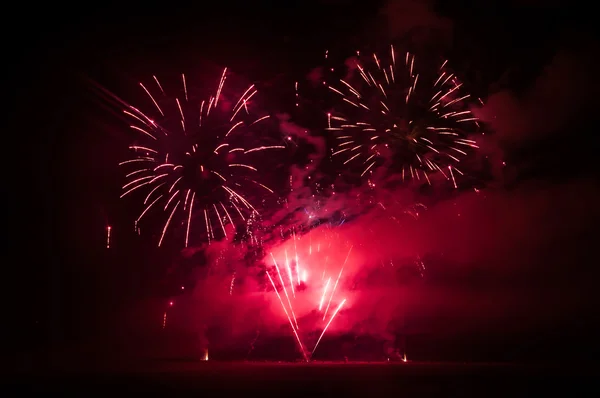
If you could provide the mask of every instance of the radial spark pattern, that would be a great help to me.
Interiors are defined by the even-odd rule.
[[[257,153],[267,150],[286,148],[280,145],[267,145],[257,139],[257,132],[269,122],[269,114],[257,114],[254,101],[257,91],[253,84],[247,88],[240,97],[233,98],[227,95],[225,84],[228,74],[225,68],[213,94],[202,100],[189,91],[186,76],[182,74],[178,84],[177,96],[168,96],[156,76],[150,83],[140,83],[140,87],[148,98],[152,113],[144,112],[130,105],[124,112],[131,121],[131,127],[140,137],[138,144],[130,146],[133,157],[119,164],[128,169],[121,198],[137,194],[143,202],[143,209],[136,221],[136,226],[150,213],[160,211],[163,219],[158,246],[162,244],[168,229],[178,225],[183,227],[187,247],[192,236],[201,235],[208,241],[225,237],[235,230],[236,223],[244,223],[259,213],[245,192],[259,190],[263,193],[272,193],[271,189],[256,179],[259,169],[253,160]],[[233,230],[226,227],[230,224]]]
[[[341,78],[336,70],[336,77],[324,83],[336,100],[334,109],[327,114],[327,130],[336,133],[332,156],[347,168],[357,171],[360,176],[370,176],[377,167],[384,166],[390,174],[400,175],[402,180],[413,179],[431,184],[430,174],[439,172],[456,187],[456,177],[463,174],[458,165],[478,145],[469,136],[478,130],[477,120],[469,108],[470,95],[464,92],[463,85],[454,74],[446,69],[447,62],[434,66],[410,53],[397,53],[392,45],[387,54],[361,58],[359,53],[348,65],[347,74]]]

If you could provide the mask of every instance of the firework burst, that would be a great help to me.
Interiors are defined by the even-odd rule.
[[[177,85],[178,96],[167,96],[159,80],[154,76],[151,82],[139,84],[148,99],[151,113],[143,112],[132,105],[123,110],[131,122],[131,127],[140,137],[138,144],[130,146],[133,157],[119,164],[128,168],[121,198],[139,194],[144,207],[135,222],[137,227],[142,219],[151,212],[161,211],[163,220],[158,247],[162,244],[168,229],[178,225],[186,231],[184,240],[186,248],[193,234],[203,235],[209,243],[235,232],[237,223],[244,223],[258,215],[258,211],[244,192],[257,189],[265,193],[273,193],[272,189],[256,180],[260,169],[252,162],[258,152],[286,148],[280,145],[269,145],[257,140],[257,133],[269,120],[269,114],[258,114],[254,100],[258,91],[252,84],[237,99],[226,94],[225,85],[228,74],[225,68],[213,94],[205,98],[196,97],[190,89],[186,76],[182,74]],[[202,222],[196,228],[196,221]]]
[[[362,177],[369,177],[379,166],[385,166],[389,174],[399,175],[402,181],[415,180],[431,184],[430,175],[438,172],[457,188],[457,177],[464,174],[458,166],[478,144],[469,136],[478,130],[479,124],[469,108],[471,96],[463,91],[463,85],[454,74],[446,68],[446,60],[439,66],[433,66],[423,58],[418,58],[409,52],[399,53],[392,45],[386,54],[361,57],[360,53],[349,63],[346,75],[340,78],[339,71],[335,71],[336,78],[323,84],[335,98],[336,105],[327,115],[327,130],[335,133],[335,142],[332,152],[332,158],[342,163],[345,168],[356,171]]]

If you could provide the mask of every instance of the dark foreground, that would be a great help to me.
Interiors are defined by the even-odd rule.
[[[20,374],[8,382],[8,391],[20,394],[29,392],[46,393],[75,393],[86,396],[90,395],[203,392],[227,397],[237,395],[253,396],[277,394],[282,397],[299,396],[358,396],[366,398],[396,394],[415,394],[429,396],[508,397],[566,393],[570,396],[580,393],[587,395],[597,390],[594,384],[594,371],[590,366],[557,365],[462,364],[458,363],[314,363],[204,362],[153,361],[135,364],[117,363],[110,369],[104,366],[84,369],[73,366],[59,370]]]

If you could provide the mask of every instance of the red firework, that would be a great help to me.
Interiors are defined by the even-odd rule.
[[[347,248],[344,259],[340,257],[340,247],[332,246],[331,231],[323,235],[315,235],[320,237],[318,242],[312,242],[311,234],[301,239],[293,233],[292,238],[274,252],[270,252],[265,262],[272,265],[266,272],[270,284],[273,288],[298,344],[300,350],[305,360],[309,360],[317,349],[323,337],[338,314],[347,302],[347,292],[342,287],[344,271],[352,252],[352,246],[341,245]],[[300,329],[309,332],[323,328],[312,349],[308,349]]]
[[[337,105],[327,115],[327,130],[336,133],[332,157],[341,160],[345,169],[355,169],[360,175],[369,177],[378,166],[385,166],[388,172],[401,175],[402,180],[411,179],[431,184],[430,175],[439,172],[457,188],[456,177],[464,174],[457,166],[478,144],[469,137],[479,128],[477,120],[469,108],[471,95],[463,91],[464,87],[455,74],[446,69],[447,61],[436,67],[408,52],[398,53],[392,45],[387,54],[362,57],[358,51],[357,57],[349,61],[345,76],[322,82],[337,100]]]
[[[139,85],[150,99],[154,116],[130,105],[123,112],[132,119],[131,128],[140,134],[140,144],[130,146],[134,157],[119,164],[134,168],[126,174],[127,182],[123,185],[121,198],[144,191],[143,202],[144,208],[135,222],[137,227],[142,218],[152,210],[161,208],[165,215],[158,246],[160,246],[170,225],[177,220],[185,229],[185,246],[188,246],[194,220],[201,220],[208,242],[228,236],[228,224],[235,228],[238,222],[244,223],[258,215],[258,211],[243,191],[256,187],[273,194],[270,188],[256,180],[259,168],[251,163],[256,152],[275,149],[285,149],[280,145],[266,145],[262,142],[256,142],[256,129],[268,121],[271,116],[258,113],[253,100],[258,90],[251,84],[238,99],[226,95],[225,84],[228,75],[225,67],[214,94],[204,98],[197,97],[189,92],[185,74],[181,75],[179,96],[168,97],[159,80],[153,75],[154,90],[143,83]]]

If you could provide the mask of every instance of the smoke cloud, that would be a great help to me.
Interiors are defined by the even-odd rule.
[[[598,220],[600,191],[595,179],[574,175],[565,181],[554,182],[550,179],[522,181],[509,189],[504,186],[507,169],[519,174],[519,163],[505,162],[516,148],[530,147],[561,134],[568,134],[567,139],[577,139],[575,132],[565,131],[593,92],[586,83],[592,70],[588,60],[570,52],[560,51],[527,91],[520,96],[508,90],[492,95],[476,113],[486,124],[489,132],[479,142],[494,171],[494,180],[488,189],[439,192],[423,198],[411,188],[382,189],[371,186],[335,192],[315,196],[315,181],[319,181],[319,167],[327,152],[326,141],[292,122],[286,114],[278,118],[289,145],[310,147],[305,163],[290,166],[289,193],[281,209],[265,221],[261,255],[248,259],[248,247],[230,242],[215,243],[205,250],[208,266],[199,270],[193,294],[180,298],[166,314],[172,328],[190,336],[200,354],[204,349],[258,353],[261,340],[285,335],[288,346],[295,344],[291,324],[299,323],[299,335],[309,353],[335,310],[345,298],[344,305],[332,322],[322,345],[343,334],[368,335],[391,342],[399,334],[473,335],[485,332],[500,335],[527,330],[545,330],[571,321],[588,302],[581,291],[591,294],[586,280],[589,258],[577,248],[584,242],[591,243],[593,220]],[[418,26],[430,26],[451,35],[452,23],[433,14],[427,4],[420,2],[391,2],[384,8],[393,37]],[[337,286],[327,311],[326,284],[330,295],[337,280]],[[320,70],[313,71],[307,79],[320,82]],[[273,279],[282,300],[275,293],[267,274]]]
[[[562,50],[557,52],[550,63],[542,71],[529,90],[520,96],[507,90],[495,94],[490,97],[481,111],[479,116],[489,124],[501,144],[513,146],[523,146],[555,134],[561,133],[574,118],[578,118],[594,92],[594,84],[588,84],[592,71],[592,61],[586,53]]]
[[[410,33],[413,33],[411,39],[419,44],[423,44],[434,40],[439,43],[440,39],[445,40],[446,45],[451,41],[452,37],[453,24],[452,21],[439,15],[434,12],[434,1],[402,0],[392,0],[385,3],[380,12],[380,21],[384,23],[387,28],[387,32],[388,37],[394,39],[405,36]]]

